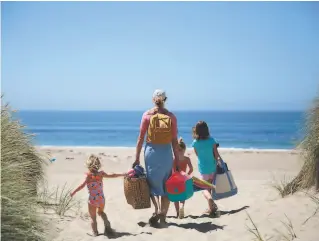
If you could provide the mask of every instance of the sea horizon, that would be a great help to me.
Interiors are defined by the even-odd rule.
[[[302,129],[306,112],[300,111],[232,111],[204,110],[193,111],[180,110],[174,112],[178,121],[178,136],[184,139],[189,148],[192,141],[191,129],[199,120],[203,120],[207,122],[210,128],[211,135],[219,143],[221,148],[249,150],[257,149],[268,150],[294,150],[302,138]],[[26,127],[26,132],[36,134],[33,141],[36,146],[49,146],[110,147],[135,147],[142,115],[145,110],[135,111],[112,110],[104,111],[99,111],[93,110],[85,111],[76,110],[70,111],[64,110],[60,111],[56,110],[21,110],[14,114]]]

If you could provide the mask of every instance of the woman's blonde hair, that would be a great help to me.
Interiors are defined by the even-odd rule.
[[[101,163],[99,157],[96,156],[92,154],[87,160],[86,162],[87,168],[91,170],[91,169],[98,170],[100,169],[101,165]]]
[[[186,149],[186,145],[185,142],[184,142],[182,137],[180,137],[178,141],[178,146],[179,144],[180,149],[185,150]]]
[[[164,99],[160,97],[154,97],[153,99],[154,103],[156,106],[157,107],[163,107],[165,103],[166,99],[167,98]]]

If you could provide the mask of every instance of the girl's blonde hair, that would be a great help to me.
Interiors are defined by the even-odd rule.
[[[101,165],[101,163],[99,157],[96,156],[92,154],[87,160],[86,162],[87,168],[91,170],[91,169],[98,170],[100,169]]]
[[[186,149],[186,145],[181,136],[178,141],[178,144],[181,149],[184,150]]]

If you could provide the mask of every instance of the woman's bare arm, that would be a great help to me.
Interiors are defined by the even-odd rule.
[[[177,168],[178,166],[179,161],[178,146],[178,142],[177,138],[173,138],[172,143],[172,147],[174,155],[174,164]]]
[[[142,133],[141,130],[139,136],[137,140],[136,151],[136,155],[135,160],[139,162],[141,150],[142,150],[144,140],[145,134],[146,133]]]
[[[143,145],[145,135],[147,130],[147,126],[148,124],[143,114],[141,122],[139,135],[137,140],[136,149],[136,154],[135,161],[133,165],[139,164],[140,162],[140,155]]]

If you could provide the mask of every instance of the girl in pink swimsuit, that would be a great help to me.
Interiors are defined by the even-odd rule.
[[[86,164],[89,170],[89,171],[86,175],[84,182],[76,189],[71,193],[72,198],[75,194],[86,186],[87,186],[89,192],[88,207],[89,212],[91,219],[91,226],[93,231],[93,235],[96,236],[98,235],[96,213],[103,219],[105,227],[105,234],[108,235],[112,233],[111,225],[104,211],[105,201],[103,189],[103,178],[114,178],[118,177],[125,176],[125,173],[117,174],[108,174],[103,171],[99,171],[101,164],[100,160],[96,155],[91,155],[87,161]]]

